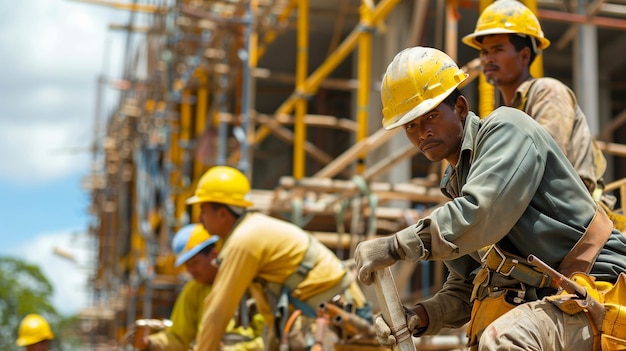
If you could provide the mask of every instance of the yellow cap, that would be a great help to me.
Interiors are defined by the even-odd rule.
[[[18,338],[16,341],[16,345],[20,347],[28,346],[46,340],[53,340],[54,336],[48,323],[43,317],[38,314],[29,314],[21,321],[18,332]]]
[[[469,46],[473,47],[480,50],[482,45],[477,38],[487,35],[500,34],[518,34],[531,36],[537,40],[536,47],[536,51],[544,50],[550,45],[550,41],[545,37],[538,20],[534,13],[530,9],[520,2],[516,0],[499,0],[494,2],[485,8],[479,17],[474,32],[462,38],[462,41]]]
[[[383,127],[388,130],[401,126],[434,109],[462,82],[468,77],[448,55],[436,49],[427,47],[412,47],[398,53],[388,67],[382,80],[381,95],[383,110]]]

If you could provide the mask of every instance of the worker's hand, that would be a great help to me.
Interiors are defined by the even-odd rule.
[[[397,344],[397,340],[395,336],[391,333],[391,329],[385,321],[382,316],[383,315],[378,315],[375,319],[375,323],[374,323],[377,339],[380,344],[385,347],[392,348]],[[418,315],[414,312],[408,308],[404,307],[407,323],[407,327],[411,335],[417,333],[420,325],[421,321]]]
[[[358,273],[358,278],[363,284],[370,285],[373,281],[373,273],[377,270],[387,267],[395,263],[396,261],[404,258],[404,252],[400,247],[396,235],[392,235],[362,242],[357,245],[354,257]]]

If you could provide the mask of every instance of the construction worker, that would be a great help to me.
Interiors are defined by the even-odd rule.
[[[176,256],[175,267],[184,266],[193,279],[187,282],[175,302],[171,316],[172,326],[164,330],[144,338],[142,343],[134,345],[141,350],[147,350],[184,351],[189,349],[196,336],[201,319],[204,300],[211,290],[217,271],[217,265],[213,262],[217,257],[215,246],[220,237],[210,235],[201,224],[189,224],[181,228],[175,235],[172,241],[172,249]],[[258,351],[263,350],[262,333],[264,323],[261,315],[254,314],[247,328],[235,325],[235,319],[231,318],[228,328],[229,334],[238,336],[230,338],[239,342],[221,346],[224,350],[235,351]]]
[[[606,161],[602,153],[598,148],[590,131],[587,119],[577,102],[576,96],[566,85],[556,79],[547,77],[535,78],[531,76],[530,67],[537,56],[550,45],[550,41],[545,37],[538,19],[528,7],[516,0],[498,0],[486,7],[480,15],[474,32],[461,39],[466,44],[480,50],[480,59],[484,75],[488,82],[498,88],[505,105],[517,108],[524,111],[531,116],[551,134],[572,164],[590,192],[598,199],[602,194],[603,182],[602,177],[606,168]]]
[[[54,335],[48,322],[41,315],[32,313],[34,314],[29,314],[24,317],[21,322],[18,331],[18,337],[15,344],[19,347],[24,347],[26,351],[46,351],[50,350],[52,340],[54,340]]]
[[[433,296],[406,310],[406,322],[412,335],[436,334],[444,327],[461,327],[470,320],[468,330],[470,346],[481,350],[591,350],[595,340],[594,331],[603,328],[612,337],[626,339],[626,331],[616,332],[626,321],[626,313],[612,321],[612,329],[592,324],[584,309],[568,315],[547,298],[557,291],[546,274],[526,264],[526,258],[532,254],[567,277],[574,272],[584,272],[597,281],[626,288],[626,236],[615,230],[551,135],[524,112],[510,107],[499,107],[483,120],[471,112],[466,99],[457,88],[468,77],[448,55],[434,48],[412,47],[398,53],[386,70],[381,89],[384,129],[403,128],[410,142],[432,161],[446,160],[449,164],[442,179],[441,190],[450,200],[416,223],[392,235],[361,242],[356,248],[355,255],[359,280],[369,285],[376,270],[389,266],[400,260],[415,262],[427,260],[442,260],[450,272],[442,289]],[[396,340],[386,322],[380,317],[375,320],[378,339],[384,346],[393,346]]]
[[[301,311],[303,318],[299,318],[303,327],[313,320],[321,303],[331,302],[346,308],[362,308],[365,304],[365,299],[353,276],[334,253],[309,234],[294,224],[258,212],[246,211],[252,204],[249,200],[250,184],[246,176],[237,169],[226,166],[214,166],[202,175],[195,190],[195,195],[187,200],[187,204],[200,204],[202,222],[207,230],[223,239],[224,243],[218,257],[219,269],[213,289],[205,301],[202,327],[196,342],[196,350],[215,351],[228,323],[228,316],[232,314],[245,290],[249,287],[268,328],[268,334],[264,339],[268,350],[277,350],[279,341],[283,344],[283,332],[290,334],[286,322],[295,310]],[[306,349],[312,345],[299,345]],[[293,350],[295,346],[291,344],[287,347]]]

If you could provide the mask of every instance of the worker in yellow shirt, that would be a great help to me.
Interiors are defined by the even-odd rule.
[[[205,300],[202,325],[196,340],[196,350],[217,351],[230,318],[245,291],[249,289],[266,321],[269,333],[264,340],[268,350],[278,349],[277,343],[284,345],[284,335],[293,335],[285,330],[285,320],[293,315],[291,311],[300,310],[302,315],[314,320],[321,303],[333,303],[345,310],[350,306],[354,307],[350,313],[365,305],[365,299],[352,274],[338,257],[329,249],[296,225],[261,213],[246,210],[253,204],[248,200],[250,184],[246,176],[237,169],[226,166],[213,166],[200,179],[194,196],[187,200],[188,204],[200,204],[202,222],[208,231],[224,240],[218,259],[219,269],[211,292]],[[305,348],[312,345],[301,345]]]
[[[175,262],[176,268],[184,264],[187,271],[193,279],[187,282],[183,288],[174,305],[171,317],[172,325],[164,330],[144,338],[141,345],[135,345],[139,350],[178,351],[189,350],[196,335],[201,318],[204,298],[211,292],[213,282],[217,273],[217,266],[213,263],[217,256],[215,245],[220,237],[212,236],[199,224],[191,224],[183,227],[176,234],[172,242],[172,249],[177,256]],[[237,325],[235,318],[231,318],[228,326],[229,334],[221,348],[231,351],[259,351],[264,349],[261,335],[264,323],[261,315],[255,314],[249,318],[236,318],[244,321],[243,325]],[[240,314],[249,315],[247,310],[243,312],[237,310]]]
[[[24,347],[26,351],[50,351],[51,341],[54,340],[54,335],[48,323],[45,318],[38,314],[28,314],[23,319],[20,324],[18,332],[18,338],[15,343],[19,347]]]

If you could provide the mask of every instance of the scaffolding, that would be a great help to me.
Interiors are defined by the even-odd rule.
[[[316,1],[302,0],[226,0],[222,1],[162,0],[127,3],[82,0],[131,12],[129,23],[110,27],[127,33],[123,71],[119,79],[102,77],[99,89],[114,88],[119,92],[119,102],[103,121],[96,121],[93,173],[84,183],[91,195],[92,233],[97,239],[97,267],[91,279],[95,302],[78,316],[102,334],[95,344],[121,338],[136,318],[167,318],[181,284],[180,271],[173,268],[170,241],[177,228],[198,220],[199,208],[185,204],[201,174],[212,165],[225,164],[239,168],[252,179],[254,209],[294,222],[309,231],[344,258],[349,258],[358,241],[395,232],[423,217],[447,199],[439,191],[441,165],[428,163],[412,145],[398,141],[397,130],[380,130],[377,109],[377,75],[400,47],[423,43],[428,34],[453,57],[457,57],[459,11],[475,11],[486,2],[383,0]],[[398,265],[399,289],[408,300],[431,295],[443,281],[443,267],[424,264],[418,267]],[[626,14],[621,4],[596,1],[585,16],[551,8],[561,3],[547,2],[538,11],[539,15],[572,25],[612,26],[616,31],[626,29],[621,20],[599,17],[608,8]],[[607,138],[599,144],[607,155],[626,156],[626,147]],[[626,118],[620,113],[598,135],[614,135]],[[470,74],[469,84],[480,75],[479,62],[472,57],[463,68]],[[621,209],[626,201],[625,184],[617,182],[608,188],[621,191]],[[433,15],[446,20],[437,26],[427,19]],[[320,52],[319,40],[329,43],[327,53]],[[414,21],[401,23],[407,12]],[[571,34],[566,34],[557,42],[564,43]],[[381,156],[375,152],[383,147],[387,152]],[[480,83],[480,96],[493,96],[483,91]],[[401,30],[402,40],[395,38]]]

